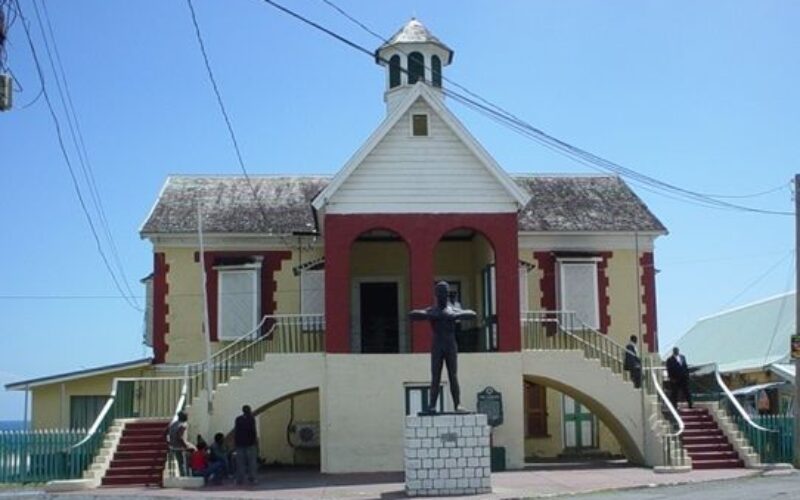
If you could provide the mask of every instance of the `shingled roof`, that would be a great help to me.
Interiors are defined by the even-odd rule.
[[[556,231],[643,232],[666,232],[666,228],[650,211],[643,201],[617,176],[528,176],[515,178],[516,182],[527,189],[532,195],[529,202],[519,215],[519,231]]]
[[[330,179],[325,177],[269,177],[249,176],[250,182],[244,176],[169,176],[151,213],[141,229],[141,235],[191,233],[197,232],[196,200],[200,200],[204,231],[210,233],[248,233],[289,234],[294,231],[307,231],[316,229],[310,202],[313,197],[328,184]]]
[[[288,234],[294,231],[308,231],[316,228],[310,201],[330,182],[330,178],[305,176],[267,177],[250,176],[250,182],[242,176],[171,176],[167,180],[151,213],[140,230],[142,235],[194,233],[196,229],[196,199],[200,200],[204,217],[204,230],[209,233],[249,233]],[[531,200],[519,214],[519,230],[538,232],[666,232],[665,228],[628,186],[618,177],[598,176],[535,176],[513,177],[517,183],[531,193]],[[255,203],[254,192],[261,204]]]

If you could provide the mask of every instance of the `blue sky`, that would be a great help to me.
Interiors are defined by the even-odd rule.
[[[700,192],[738,195],[785,187],[765,196],[735,201],[773,210],[793,211],[788,182],[800,168],[800,98],[798,3],[789,1],[630,2],[340,1],[336,3],[387,38],[414,14],[456,52],[445,75],[563,140],[648,175]],[[186,3],[182,0],[126,2],[45,0],[96,181],[125,271],[138,296],[144,295],[137,282],[152,269],[151,247],[137,234],[166,176],[172,173],[241,173],[202,63]],[[21,23],[11,27],[7,62],[25,89],[14,97],[20,107],[0,115],[0,231],[0,308],[2,347],[0,383],[134,359],[147,354],[141,344],[142,316],[120,299],[87,297],[119,295],[100,259],[78,203],[43,99],[22,110],[38,93],[39,84]],[[384,118],[383,71],[372,60],[256,0],[227,1],[194,0],[207,49],[251,174],[306,173],[333,174]],[[791,217],[758,215],[701,208],[635,188],[671,233],[657,241],[659,328],[662,347],[669,345],[702,316],[794,288],[794,222]],[[583,173],[592,171],[523,138],[454,102],[451,108],[508,172]],[[319,0],[285,1],[287,5],[372,49],[380,43]],[[47,88],[59,113],[60,105],[31,0],[20,0],[46,73]],[[0,420],[22,416],[22,395],[0,392]]]

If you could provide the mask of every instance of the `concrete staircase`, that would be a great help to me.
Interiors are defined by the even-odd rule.
[[[121,436],[101,481],[102,486],[161,486],[168,450],[165,433],[168,424],[168,420],[143,420],[139,421],[124,421]]]
[[[744,463],[735,449],[708,409],[701,407],[690,408],[681,406],[678,410],[685,425],[685,429],[682,436],[683,447],[691,458],[692,469],[707,469],[740,468],[744,467]]]

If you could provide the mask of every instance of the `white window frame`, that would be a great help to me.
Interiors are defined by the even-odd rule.
[[[225,341],[234,340],[254,329],[259,324],[261,313],[260,309],[261,303],[261,290],[260,286],[261,278],[261,262],[256,263],[230,266],[215,266],[214,268],[217,273],[218,282],[217,291],[217,337],[218,341]],[[255,296],[252,318],[252,328],[247,332],[240,332],[235,335],[225,335],[224,327],[225,311],[223,306],[224,280],[226,275],[249,273],[253,281],[253,288]]]
[[[409,133],[410,137],[415,138],[426,138],[431,137],[431,125],[430,114],[426,112],[419,112],[411,111],[409,117]],[[426,121],[427,134],[423,135],[414,135],[414,116],[424,116]]]
[[[600,299],[598,279],[598,264],[602,259],[587,257],[577,257],[575,258],[561,258],[557,259],[558,267],[558,287],[559,309],[568,310],[565,304],[565,288],[565,274],[563,271],[564,266],[575,265],[592,265],[594,270],[592,274],[592,284],[594,292],[594,314],[593,323],[586,322],[586,326],[599,331],[600,325]],[[574,326],[579,329],[581,324],[584,320],[578,317],[579,323]],[[578,311],[574,311],[577,315]]]

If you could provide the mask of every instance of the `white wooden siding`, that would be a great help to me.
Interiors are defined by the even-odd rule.
[[[327,207],[328,213],[435,213],[516,212],[515,200],[483,164],[424,101],[420,98],[401,118],[334,194]],[[429,137],[412,137],[410,115],[424,113],[429,116]]]

